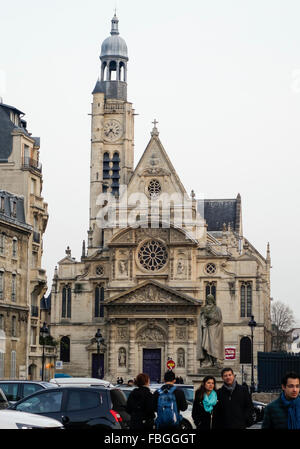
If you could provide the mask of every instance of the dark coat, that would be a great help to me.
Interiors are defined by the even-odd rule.
[[[270,403],[265,407],[264,412],[264,417],[262,425],[262,429],[288,429],[288,406],[285,405],[280,397],[274,401]]]
[[[224,385],[217,391],[219,401],[218,406],[217,427],[224,429],[245,429],[253,424],[253,415],[254,409],[251,397],[247,389],[237,383],[235,389],[231,392],[226,389]]]
[[[192,410],[192,417],[196,426],[198,430],[208,430],[215,429],[217,425],[217,421],[218,401],[213,408],[212,412],[210,413],[206,411],[203,404],[203,400],[200,400],[200,392],[196,392]]]
[[[148,387],[143,386],[134,389],[130,394],[128,398],[126,408],[127,412],[131,415],[130,424],[130,429],[141,430],[151,430],[153,429],[155,413],[154,412],[153,395],[150,391]]]

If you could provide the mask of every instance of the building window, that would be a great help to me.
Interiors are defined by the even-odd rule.
[[[11,376],[10,374],[11,379],[15,379],[16,377],[16,351],[11,351]]]
[[[14,303],[16,300],[17,280],[16,275],[14,272],[12,275],[12,288],[11,295],[11,299]]]
[[[154,179],[149,182],[148,189],[149,194],[151,199],[155,199],[159,197],[161,193],[162,190],[160,182],[158,180]]]
[[[95,291],[95,317],[104,317],[104,287],[102,286],[96,286]]]
[[[70,341],[69,337],[65,336],[66,337],[62,337],[60,341],[60,360],[67,363],[70,362]]]
[[[1,233],[0,236],[0,255],[5,255],[5,234]]]
[[[62,292],[62,318],[71,318],[71,287],[69,286],[64,286]]]
[[[0,198],[0,213],[4,213],[5,211],[5,199],[2,195]]]
[[[241,285],[241,300],[240,298],[241,304],[241,312],[240,316],[243,317],[251,317],[252,313],[252,286],[251,282],[243,282]]]
[[[161,242],[154,240],[150,240],[152,241],[145,242],[141,247],[138,253],[138,258],[143,268],[149,271],[157,271],[161,269],[166,265],[168,258],[168,254],[166,246]]]
[[[36,345],[37,331],[36,327],[31,327],[31,333],[30,338],[31,336],[30,340],[31,340],[30,344],[34,346]]]
[[[18,248],[18,242],[17,238],[13,238],[12,247],[12,256],[13,258],[17,258]]]
[[[12,200],[11,205],[11,215],[14,217],[18,216],[17,215],[17,202],[14,200]]]
[[[4,299],[4,271],[1,270],[0,273],[0,300]]]
[[[207,282],[205,288],[205,299],[210,294],[214,296],[214,297],[216,301],[216,282]]]
[[[206,273],[211,274],[215,274],[216,272],[216,265],[212,263],[210,263],[206,265]]]
[[[11,333],[12,337],[16,337],[17,335],[17,323],[16,316],[12,316],[12,326]]]
[[[4,331],[4,316],[2,313],[0,316],[0,331]],[[0,377],[1,379],[1,375]]]
[[[248,337],[242,337],[240,341],[240,364],[250,364],[251,362],[251,339]]]

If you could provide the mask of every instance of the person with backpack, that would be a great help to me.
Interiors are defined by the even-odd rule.
[[[182,418],[180,411],[185,411],[188,406],[183,390],[177,389],[175,384],[176,380],[176,377],[174,372],[170,370],[165,373],[164,378],[164,385],[154,392],[154,409],[157,413],[157,417],[155,421],[155,426],[157,430],[176,430],[180,429]]]
[[[203,380],[200,386],[195,393],[195,398],[193,404],[192,417],[196,426],[198,430],[211,430],[216,428],[216,424],[217,412],[218,401],[216,389],[216,380],[213,376],[207,375]]]
[[[153,395],[149,389],[150,381],[148,374],[144,373],[140,373],[136,378],[134,382],[137,387],[130,393],[127,401],[126,410],[131,416],[130,423],[130,429],[137,430],[153,430],[154,426],[154,418],[155,416],[153,402]]]

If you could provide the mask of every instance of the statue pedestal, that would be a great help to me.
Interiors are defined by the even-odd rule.
[[[210,366],[210,367],[199,367],[196,374],[189,375],[189,378],[191,378],[195,390],[199,388],[202,381],[206,376],[213,376],[216,380],[216,387],[217,389],[223,386],[223,381],[221,375],[221,371],[222,369],[223,368]]]

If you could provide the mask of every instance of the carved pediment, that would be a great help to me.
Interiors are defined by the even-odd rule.
[[[145,281],[141,285],[121,294],[109,299],[106,303],[108,305],[119,305],[123,304],[130,305],[142,305],[146,304],[163,305],[183,305],[188,306],[197,305],[201,305],[202,302],[187,295],[179,292],[171,288],[162,285],[154,281]]]

